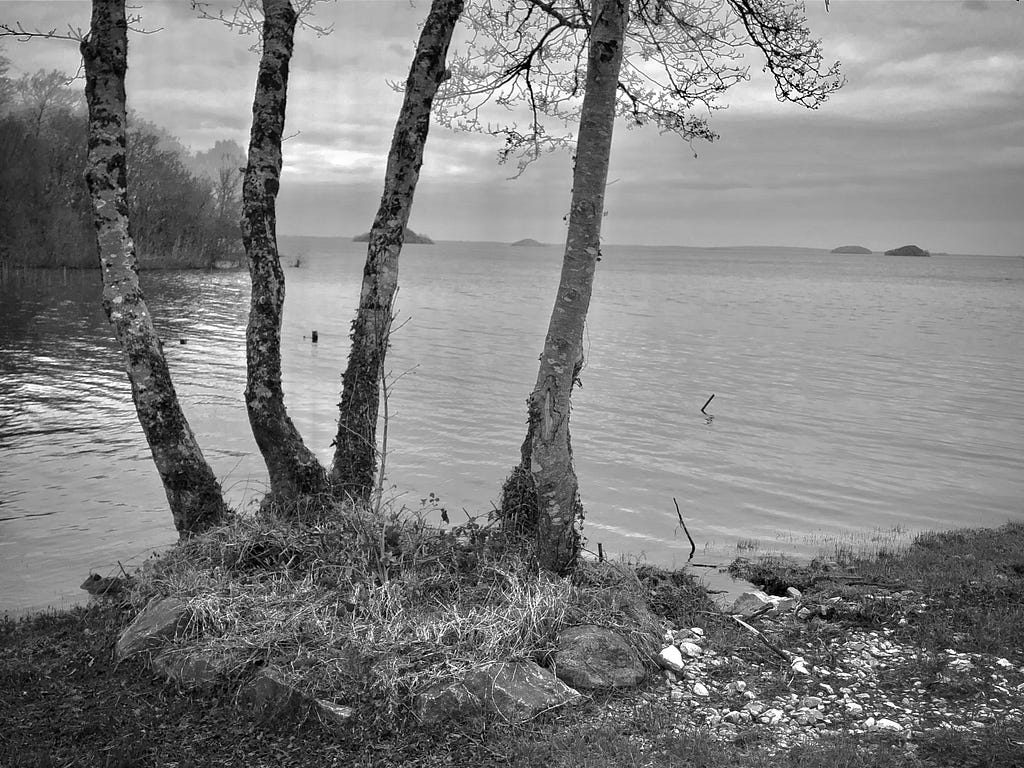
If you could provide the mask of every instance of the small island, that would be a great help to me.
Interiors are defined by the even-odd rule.
[[[433,240],[427,236],[415,233],[412,229],[406,227],[404,230],[404,244],[434,244]],[[352,238],[353,242],[369,242],[370,237],[370,233],[368,232],[356,236]]]
[[[862,246],[856,245],[845,245],[832,249],[829,253],[836,254],[872,254],[871,250]]]
[[[885,251],[885,255],[890,256],[904,256],[927,257],[931,255],[929,252],[915,245],[906,245],[901,247]]]
[[[510,244],[513,246],[520,247],[543,247],[544,244],[537,241],[531,238],[525,238]]]

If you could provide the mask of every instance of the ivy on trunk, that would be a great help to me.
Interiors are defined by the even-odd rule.
[[[252,285],[249,319],[246,332],[247,372],[245,399],[251,428],[268,470],[270,482],[270,499],[290,503],[324,492],[328,487],[327,473],[304,443],[286,410],[282,385],[281,350],[281,331],[285,293],[285,277],[281,266],[276,236],[276,199],[280,185],[289,65],[292,56],[297,15],[289,0],[263,0],[262,52],[255,92],[248,158],[244,179],[242,232]]]
[[[504,486],[500,515],[520,528],[535,531],[540,566],[557,573],[565,573],[574,567],[581,545],[580,525],[584,514],[573,464],[569,425],[570,397],[583,364],[583,331],[591,297],[596,264],[600,254],[600,237],[620,70],[630,0],[593,0],[585,90],[580,116],[569,223],[560,281],[545,340],[535,387],[528,399],[528,431],[521,450],[521,462]]]
[[[343,375],[339,419],[331,477],[336,494],[367,500],[373,489],[376,466],[376,428],[380,403],[380,389],[393,315],[393,307],[398,279],[399,258],[417,184],[430,122],[431,110],[437,90],[446,77],[445,61],[453,30],[463,10],[463,0],[433,0],[428,16],[421,32],[405,89],[404,98],[391,143],[382,198],[371,230],[358,310],[351,331],[352,344],[347,366]]]

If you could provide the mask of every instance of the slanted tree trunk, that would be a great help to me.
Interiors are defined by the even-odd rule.
[[[120,344],[137,414],[157,466],[179,534],[184,536],[204,530],[220,521],[227,512],[219,483],[204,458],[180,406],[160,344],[139,283],[135,247],[129,232],[126,165],[126,112],[127,28],[124,0],[93,0],[90,34],[81,44],[86,76],[86,97],[89,113],[89,136],[86,177],[93,205],[95,230],[103,284],[103,305]]]
[[[445,78],[445,61],[452,33],[464,6],[463,0],[433,0],[414,55],[388,158],[384,191],[371,231],[358,311],[351,330],[352,346],[343,379],[340,413],[331,478],[337,494],[365,500],[371,495],[376,465],[376,429],[379,405],[379,390],[393,315],[393,303],[397,287],[399,260],[424,152],[433,101],[438,88]]]
[[[559,286],[546,337],[535,388],[528,398],[528,431],[521,450],[521,462],[504,486],[500,516],[521,529],[535,530],[540,564],[552,572],[565,573],[574,566],[581,544],[579,526],[584,515],[573,465],[569,428],[570,396],[583,364],[583,331],[591,297],[596,263],[600,254],[600,238],[619,75],[629,0],[593,0],[585,93],[580,118],[567,238]]]
[[[280,184],[289,64],[292,55],[297,15],[289,0],[263,0],[262,52],[255,92],[248,160],[244,178],[242,231],[252,285],[249,319],[247,329],[247,379],[245,398],[251,429],[268,469],[272,500],[293,502],[327,490],[327,473],[306,445],[286,412],[282,384],[280,338],[285,292],[285,277],[280,261],[276,237],[276,199]]]

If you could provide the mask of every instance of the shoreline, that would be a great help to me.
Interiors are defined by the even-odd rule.
[[[356,700],[354,719],[343,726],[324,724],[306,714],[302,726],[289,722],[268,723],[252,712],[237,709],[232,684],[221,684],[206,696],[178,689],[136,657],[113,663],[113,645],[133,610],[111,602],[1,623],[0,679],[12,725],[0,756],[22,755],[18,765],[43,765],[66,754],[124,755],[124,765],[160,765],[203,755],[204,765],[270,765],[273,755],[288,754],[293,765],[482,765],[580,765],[584,754],[592,765],[687,765],[695,759],[707,766],[832,766],[855,755],[860,766],[922,766],[975,764],[1006,768],[1024,761],[1024,649],[1018,635],[1024,610],[1024,523],[1010,523],[998,529],[969,529],[922,536],[904,553],[804,565],[778,560],[741,563],[736,567],[777,591],[785,584],[800,591],[800,600],[782,610],[755,611],[744,620],[760,637],[710,606],[710,595],[686,576],[652,569],[641,574],[647,604],[673,646],[698,649],[679,671],[661,670],[636,689],[586,693],[581,703],[512,727],[486,718],[488,729],[451,725],[426,729],[405,717],[389,727]],[[67,718],[45,715],[79,696],[89,704],[73,706]],[[181,716],[198,725],[183,739],[175,726]],[[301,654],[283,668],[301,675]],[[806,676],[784,658],[806,660]]]

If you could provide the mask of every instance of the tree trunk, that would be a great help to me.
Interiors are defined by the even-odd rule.
[[[376,429],[379,405],[379,391],[393,314],[393,302],[397,287],[399,260],[424,152],[433,101],[437,90],[446,77],[445,61],[452,33],[464,6],[463,0],[434,0],[422,31],[406,84],[404,99],[396,125],[389,154],[383,195],[371,230],[358,311],[351,330],[352,346],[344,375],[336,446],[331,474],[336,493],[364,500],[371,495],[376,465]]]
[[[581,544],[580,524],[584,515],[573,465],[569,428],[570,396],[583,364],[583,331],[591,296],[596,263],[600,255],[600,234],[614,120],[617,89],[629,0],[593,0],[585,95],[581,111],[575,161],[571,208],[560,282],[546,337],[535,388],[528,399],[528,432],[521,451],[521,462],[504,486],[500,517],[522,529],[535,530],[541,567],[563,574],[574,566]]]
[[[285,277],[281,266],[276,238],[276,199],[280,184],[288,76],[297,16],[289,0],[263,0],[264,19],[262,35],[262,52],[255,92],[248,160],[244,178],[242,231],[252,285],[249,320],[247,328],[247,379],[245,398],[251,429],[268,469],[271,499],[289,503],[327,490],[327,474],[314,455],[306,446],[286,411],[282,385],[280,339],[285,291]]]
[[[103,283],[103,305],[120,344],[136,410],[166,492],[176,528],[182,536],[199,532],[219,522],[227,512],[219,483],[204,458],[181,409],[159,341],[139,283],[135,248],[129,232],[126,180],[126,123],[125,78],[127,67],[127,29],[124,0],[94,0],[90,33],[81,46],[86,76],[86,97],[89,113],[89,136],[86,178],[93,205],[98,253]]]

